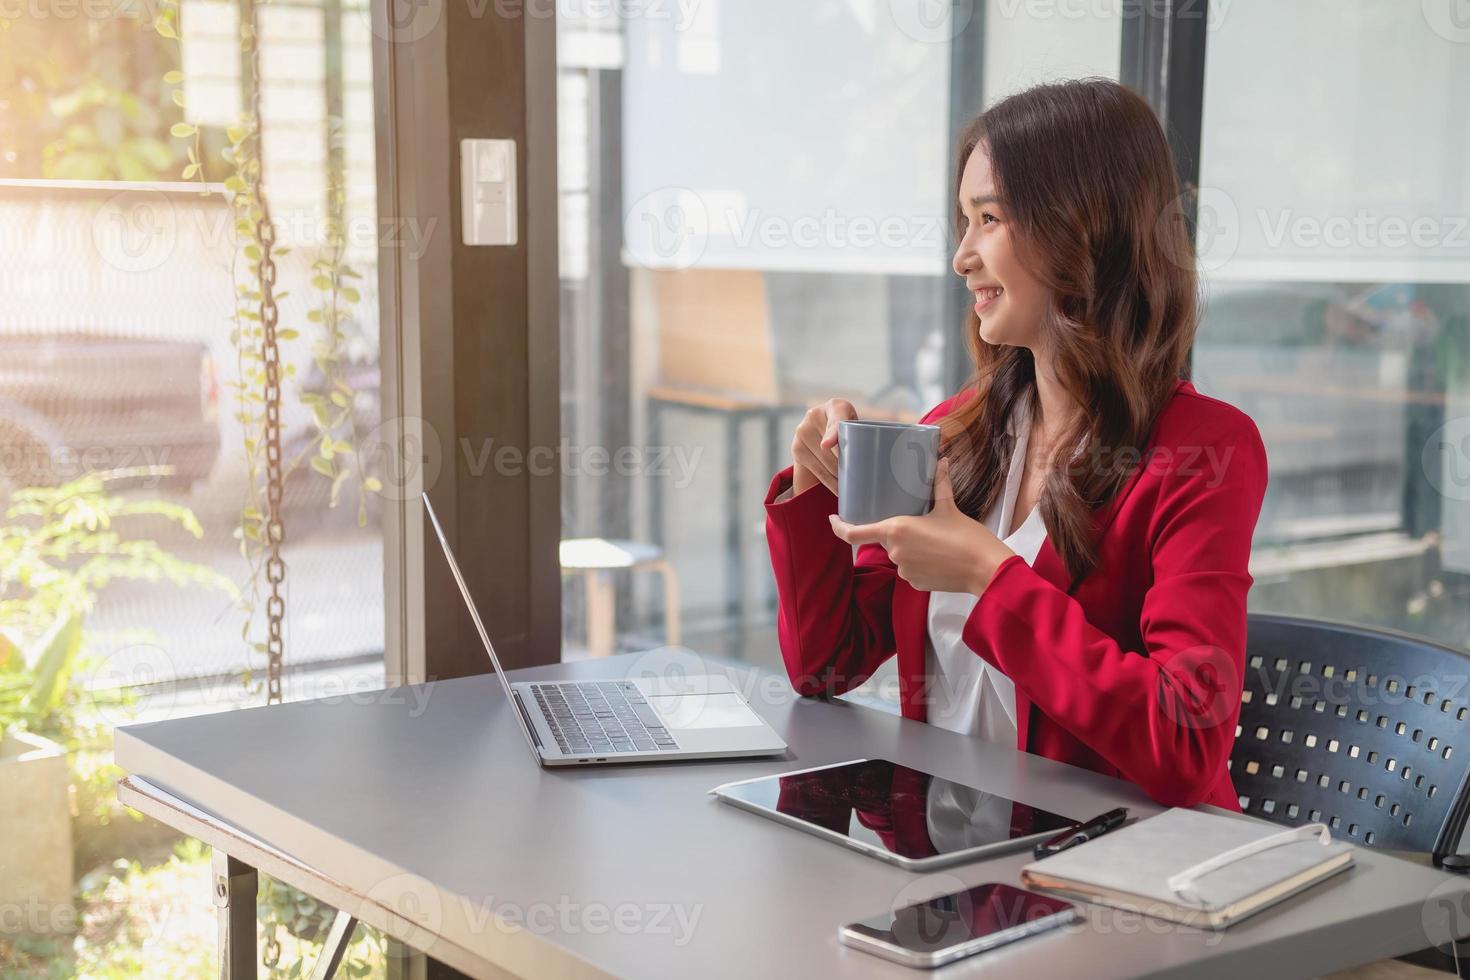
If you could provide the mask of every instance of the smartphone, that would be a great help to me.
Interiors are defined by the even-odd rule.
[[[1071,923],[1078,915],[1074,904],[1056,897],[1029,892],[1005,883],[986,883],[959,893],[940,896],[878,917],[841,926],[838,939],[844,944],[910,967],[935,968],[1011,942]]]

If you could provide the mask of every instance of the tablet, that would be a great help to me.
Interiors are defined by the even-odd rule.
[[[908,870],[924,871],[981,859],[1030,846],[1078,822],[1074,817],[1061,815],[886,760],[865,759],[724,784],[709,791],[724,802],[840,844]]]

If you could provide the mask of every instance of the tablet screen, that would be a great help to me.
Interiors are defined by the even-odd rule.
[[[921,859],[1012,841],[1071,826],[1076,820],[885,760],[865,760],[723,786],[717,792],[731,802],[850,838],[855,843],[908,859]]]

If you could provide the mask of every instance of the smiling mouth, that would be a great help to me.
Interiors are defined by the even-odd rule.
[[[1004,292],[1003,288],[997,287],[975,289],[974,294],[976,298],[975,309],[978,314],[995,303]]]

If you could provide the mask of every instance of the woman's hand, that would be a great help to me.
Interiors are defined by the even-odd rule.
[[[844,399],[834,398],[809,409],[796,430],[791,446],[793,462],[793,497],[820,482],[835,494],[838,492],[837,473],[837,426],[840,421],[855,420],[857,416],[854,406]]]
[[[832,528],[838,537],[852,545],[874,543],[882,545],[897,568],[899,576],[918,590],[981,594],[1002,562],[1015,553],[982,523],[962,513],[954,503],[948,457],[939,462],[935,477],[933,510],[921,517],[897,517],[866,525],[851,525],[832,514]]]

